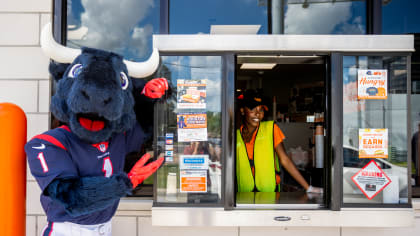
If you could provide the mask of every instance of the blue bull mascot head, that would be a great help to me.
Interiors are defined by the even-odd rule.
[[[41,38],[41,44],[45,52],[54,60],[59,63],[50,62],[50,72],[57,83],[56,92],[51,101],[51,110],[57,119],[68,124],[73,132],[80,138],[88,142],[95,143],[109,139],[115,133],[121,133],[133,127],[136,117],[133,108],[134,104],[133,91],[133,78],[143,78],[152,74],[157,68],[159,64],[159,55],[156,48],[147,62],[133,62],[124,60],[121,56],[114,53],[90,48],[75,49],[65,47],[55,42],[50,31],[44,31]]]

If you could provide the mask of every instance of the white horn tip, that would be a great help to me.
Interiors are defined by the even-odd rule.
[[[128,72],[129,75],[134,78],[142,78],[147,77],[153,74],[158,69],[160,57],[159,56],[159,52],[157,48],[153,48],[153,51],[151,55],[147,61],[143,62],[134,62],[126,60],[124,60],[125,65],[126,64]]]
[[[58,62],[63,63],[71,63],[79,54],[80,56],[81,50],[79,49],[75,49],[66,47],[56,42],[53,36],[52,30],[52,26],[51,22],[48,22],[43,28],[42,33],[41,31],[40,42],[42,51],[48,56],[52,59]]]

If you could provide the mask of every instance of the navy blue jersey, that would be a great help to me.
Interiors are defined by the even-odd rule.
[[[84,177],[101,176],[110,177],[111,175],[123,172],[125,156],[130,152],[139,151],[144,139],[144,132],[137,123],[134,128],[125,133],[114,135],[110,140],[96,144],[89,144],[81,140],[65,126],[51,130],[36,136],[25,145],[25,150],[27,154],[29,166],[32,174],[34,176],[43,192],[50,183],[55,179],[72,177],[77,178]],[[81,224],[91,225],[103,223],[109,221],[114,214],[118,206],[119,200],[106,209],[93,213],[76,217],[72,217],[67,214],[63,206],[42,193],[41,196],[41,203],[49,222],[62,222],[66,221]]]

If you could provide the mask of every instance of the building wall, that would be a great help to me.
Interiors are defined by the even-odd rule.
[[[48,73],[48,59],[42,54],[39,44],[40,30],[45,23],[50,21],[51,13],[51,0],[0,0],[0,55],[0,102],[10,102],[18,105],[26,112],[28,123],[28,139],[35,135],[45,131],[49,128],[49,108],[51,84]],[[284,235],[339,236],[362,235],[390,235],[403,234],[407,236],[420,235],[420,203],[416,213],[415,226],[411,228],[373,229],[351,228],[292,228],[280,227],[276,228],[242,227],[216,227],[198,228],[176,227],[151,227],[151,200],[133,200],[123,200],[116,215],[113,219],[113,235],[137,236],[144,235],[169,235],[173,236],[182,235],[204,235],[235,236],[239,235],[243,236],[260,234],[262,233],[266,236],[279,234]],[[39,235],[47,221],[39,202],[40,189],[28,170],[27,179],[27,202],[26,235],[31,236]]]

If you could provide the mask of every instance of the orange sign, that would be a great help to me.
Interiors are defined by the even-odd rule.
[[[189,170],[185,170],[187,171],[180,171],[180,192],[207,192],[207,177],[206,170],[193,170],[195,171]]]
[[[358,69],[358,99],[387,99],[387,70],[374,70]]]
[[[359,158],[388,158],[388,129],[359,129]]]

